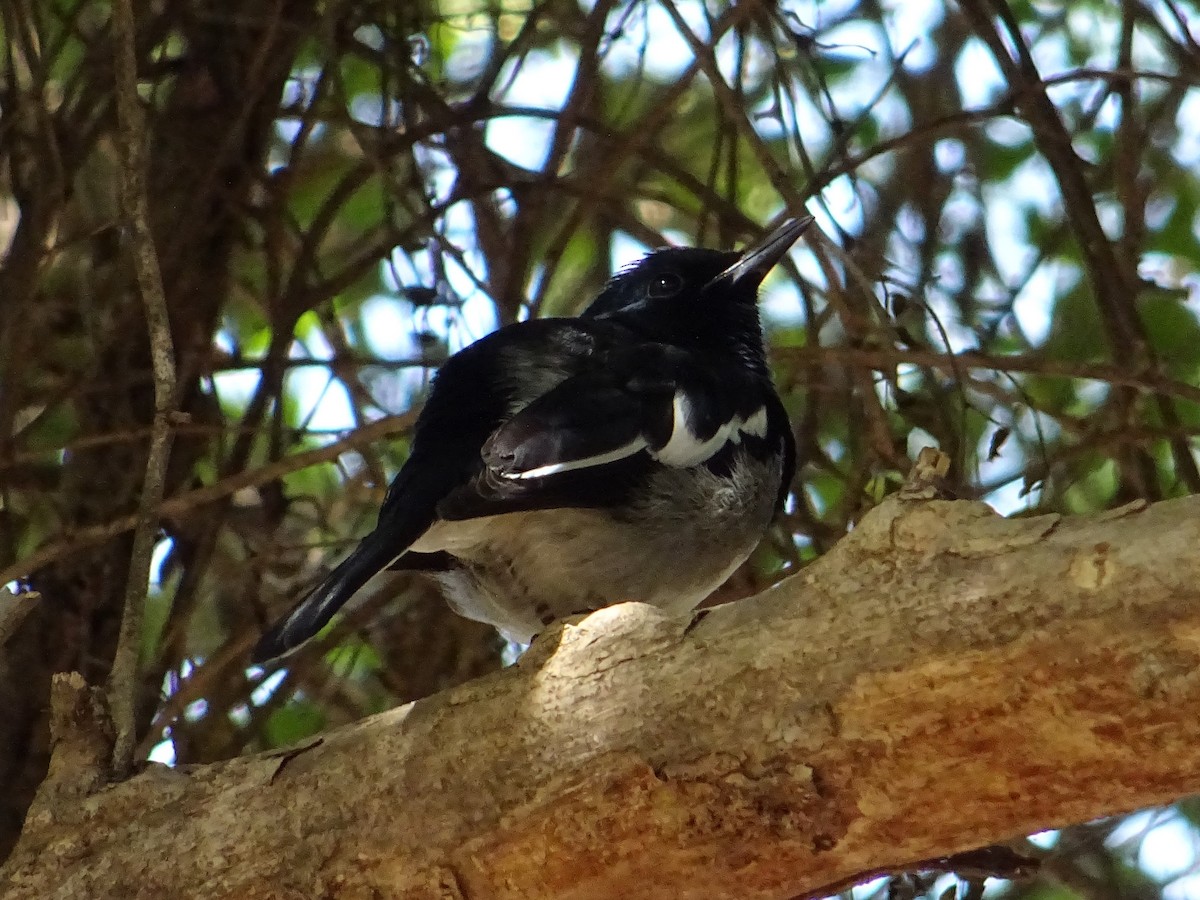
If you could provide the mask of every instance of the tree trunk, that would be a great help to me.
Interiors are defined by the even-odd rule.
[[[303,34],[297,25],[312,18],[311,0],[206,1],[197,5],[184,44],[189,48],[164,104],[149,117],[151,160],[149,202],[185,387],[179,406],[201,423],[211,403],[199,393],[196,373],[205,367],[250,196],[258,185],[281,94]],[[77,376],[92,389],[79,391],[71,407],[84,435],[117,433],[147,426],[154,415],[145,313],[130,288],[132,278],[111,240],[93,240],[93,253],[78,265],[88,272],[87,290],[55,292],[35,279],[51,241],[41,233],[44,216],[22,214],[22,228],[36,234],[15,242],[0,277],[7,319],[0,325],[0,384],[37,374],[44,347],[70,345],[89,348],[77,363],[89,367]],[[97,684],[107,676],[116,646],[131,547],[130,535],[122,534],[102,546],[84,548],[30,574],[29,582],[46,599],[0,652],[0,860],[7,854],[47,763],[46,709],[52,673],[76,667]],[[146,467],[146,444],[118,444],[66,453],[57,486],[63,533],[115,519],[135,509]],[[55,109],[54,147],[33,143],[32,161],[50,171],[90,149],[77,145],[84,121],[110,105],[110,75],[85,83],[97,96]],[[204,445],[179,441],[167,493],[192,478],[194,462]],[[109,237],[114,225],[103,202],[73,213],[95,217],[89,228]],[[161,682],[150,682],[142,705],[149,713]],[[143,36],[154,34],[157,23],[149,14],[140,21]],[[49,185],[52,175],[40,172],[36,182]],[[111,116],[102,130],[111,141]],[[57,197],[67,210],[68,193]]]
[[[1085,518],[1001,519],[980,503],[889,498],[830,553],[771,592],[685,620],[666,618],[647,606],[626,603],[551,630],[513,668],[323,736],[302,747],[179,771],[155,766],[123,784],[103,785],[104,731],[79,680],[56,683],[56,745],[50,771],[3,876],[7,897],[286,898],[787,898],[821,892],[858,875],[951,854],[1036,831],[1171,801],[1200,788],[1200,496]]]

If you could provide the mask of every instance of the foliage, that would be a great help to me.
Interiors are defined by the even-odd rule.
[[[637,0],[411,0],[407,3],[196,0],[140,6],[139,69],[148,127],[150,204],[178,356],[180,409],[156,583],[145,622],[142,749],[197,762],[273,745],[470,677],[500,663],[492,636],[447,614],[429,586],[399,575],[279,675],[244,669],[252,636],[364,530],[407,449],[408,428],[439,360],[499,322],[578,311],[615,267],[666,241],[736,246],[778,215],[811,210],[822,228],[765,287],[772,359],[798,434],[801,464],[787,515],[718,599],[749,595],[817,557],[898,482],[919,446],[935,442],[955,459],[951,488],[1007,511],[1091,511],[1200,490],[1194,438],[1200,425],[1200,323],[1197,318],[1200,68],[1194,9],[1170,0],[920,3]],[[110,13],[106,0],[16,0],[1,7],[6,50],[0,82],[0,297],[0,565],[48,598],[22,696],[0,696],[0,718],[31,720],[31,731],[0,735],[13,764],[0,777],[26,785],[45,761],[27,745],[49,671],[63,667],[102,681],[113,654],[121,579],[153,415],[149,350],[118,209]],[[1060,880],[1078,894],[1158,893],[1127,851],[1093,829],[1064,836],[1054,857]],[[1058,895],[1066,889],[1043,881],[1027,892]]]

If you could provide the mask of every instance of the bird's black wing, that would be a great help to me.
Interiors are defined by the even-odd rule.
[[[437,514],[444,520],[467,519],[521,510],[621,505],[640,481],[656,466],[698,467],[716,459],[729,444],[766,438],[768,389],[756,390],[752,380],[736,370],[713,372],[692,355],[660,343],[642,342],[598,352],[587,368],[537,398],[501,424],[480,449],[482,465],[477,474],[438,503]]]
[[[434,521],[439,503],[458,488],[471,482],[482,470],[481,451],[486,441],[515,411],[586,367],[599,344],[619,339],[610,325],[548,319],[523,323],[497,331],[452,356],[437,375],[430,396],[414,428],[412,453],[387,490],[376,528],[284,618],[263,634],[251,657],[259,662],[285,655],[318,632],[357,590],[376,574],[390,566]]]

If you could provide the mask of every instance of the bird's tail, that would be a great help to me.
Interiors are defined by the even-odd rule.
[[[397,555],[394,541],[389,540],[376,530],[364,538],[353,552],[348,556],[284,618],[278,621],[260,638],[251,656],[252,663],[262,663],[285,655],[319,632],[342,606],[371,578],[388,567]]]

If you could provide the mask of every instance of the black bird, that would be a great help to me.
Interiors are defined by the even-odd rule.
[[[693,248],[661,248],[615,276],[580,317],[527,321],[502,328],[455,354],[442,366],[414,430],[411,454],[387,491],[375,530],[257,644],[252,658],[260,662],[285,654],[318,632],[370,578],[388,567],[437,572],[452,608],[466,617],[493,624],[509,639],[524,643],[555,619],[634,599],[677,613],[692,610],[750,555],[786,496],[794,468],[794,441],[784,408],[770,381],[756,300],[762,279],[813,220],[787,219],[757,244],[739,253]]]

